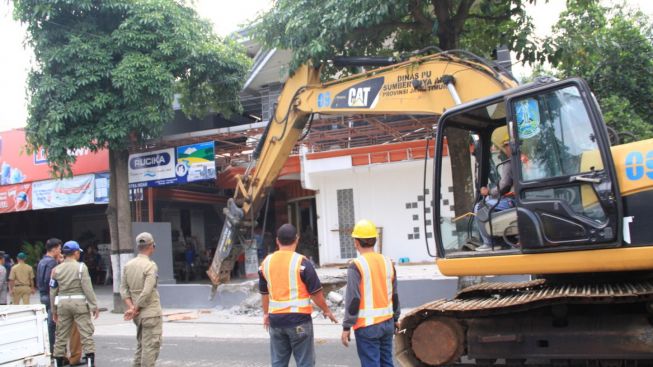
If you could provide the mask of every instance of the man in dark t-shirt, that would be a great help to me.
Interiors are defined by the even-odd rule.
[[[56,238],[51,238],[46,241],[46,254],[39,262],[37,267],[36,282],[40,297],[40,302],[45,305],[48,316],[48,326],[50,347],[50,351],[52,354],[55,338],[56,325],[53,320],[51,309],[50,296],[50,283],[52,271],[58,264],[57,258],[61,255],[61,247],[62,241]]]

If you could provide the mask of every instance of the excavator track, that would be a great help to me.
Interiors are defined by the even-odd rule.
[[[500,360],[519,365],[532,360],[528,365],[555,365],[612,365],[653,365],[653,329],[650,322],[653,300],[653,280],[611,282],[607,281],[597,282],[560,283],[539,279],[527,282],[483,283],[465,288],[451,300],[436,300],[413,310],[403,317],[399,334],[396,338],[396,357],[403,366],[424,366],[469,365],[488,365]]]

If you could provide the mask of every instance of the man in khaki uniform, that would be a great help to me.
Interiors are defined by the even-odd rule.
[[[22,299],[22,304],[29,304],[30,294],[35,294],[34,273],[33,268],[29,265],[25,263],[26,253],[20,252],[17,256],[18,263],[12,267],[9,277],[9,291],[12,297],[12,303],[17,306]]]
[[[139,252],[138,256],[128,262],[125,266],[121,284],[121,296],[127,307],[124,318],[133,321],[137,328],[137,346],[133,366],[154,367],[160,351],[162,335],[162,312],[159,295],[157,288],[158,274],[158,268],[155,262],[150,259],[155,250],[155,241],[150,233],[144,232],[136,237],[137,248]]]
[[[77,327],[75,323],[72,323],[69,341],[68,342],[68,363],[72,366],[79,365],[82,360],[82,347],[80,334]],[[56,259],[58,265],[64,261],[64,258],[60,251]],[[66,363],[66,358],[64,358],[64,366]],[[52,342],[53,344],[56,338],[53,338]],[[48,288],[50,286],[48,280]],[[49,301],[49,294],[48,299]]]
[[[95,366],[95,346],[93,338],[94,328],[90,313],[92,312],[96,320],[99,315],[96,297],[91,282],[88,270],[85,264],[78,262],[81,250],[78,243],[74,241],[69,241],[64,244],[62,251],[65,258],[64,262],[56,266],[52,274],[50,285],[51,289],[50,294],[54,321],[57,323],[56,338],[54,349],[55,367],[63,366],[63,360],[66,353],[66,345],[70,336],[72,324],[75,323],[81,336],[83,347],[86,354],[87,366],[91,367]]]

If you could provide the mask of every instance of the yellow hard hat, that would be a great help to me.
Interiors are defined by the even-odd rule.
[[[506,144],[510,142],[510,138],[507,126],[502,126],[500,127],[495,129],[491,137],[491,140],[493,144],[500,148],[501,148]]]
[[[363,219],[356,223],[353,230],[352,235],[353,238],[367,239],[368,238],[376,238],[378,235],[376,227],[374,223],[368,220]]]

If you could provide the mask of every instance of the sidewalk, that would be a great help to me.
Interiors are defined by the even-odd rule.
[[[234,316],[225,311],[205,310],[174,310],[164,309],[163,335],[171,337],[230,339],[246,338],[251,339],[268,339],[269,335],[262,325],[262,317],[242,316]],[[132,322],[122,321],[122,315],[104,312],[95,322],[95,335],[102,336],[136,336],[136,329]],[[340,324],[332,324],[321,317],[313,320],[316,339],[339,339],[342,328]],[[185,320],[170,320],[183,315],[191,319]]]

